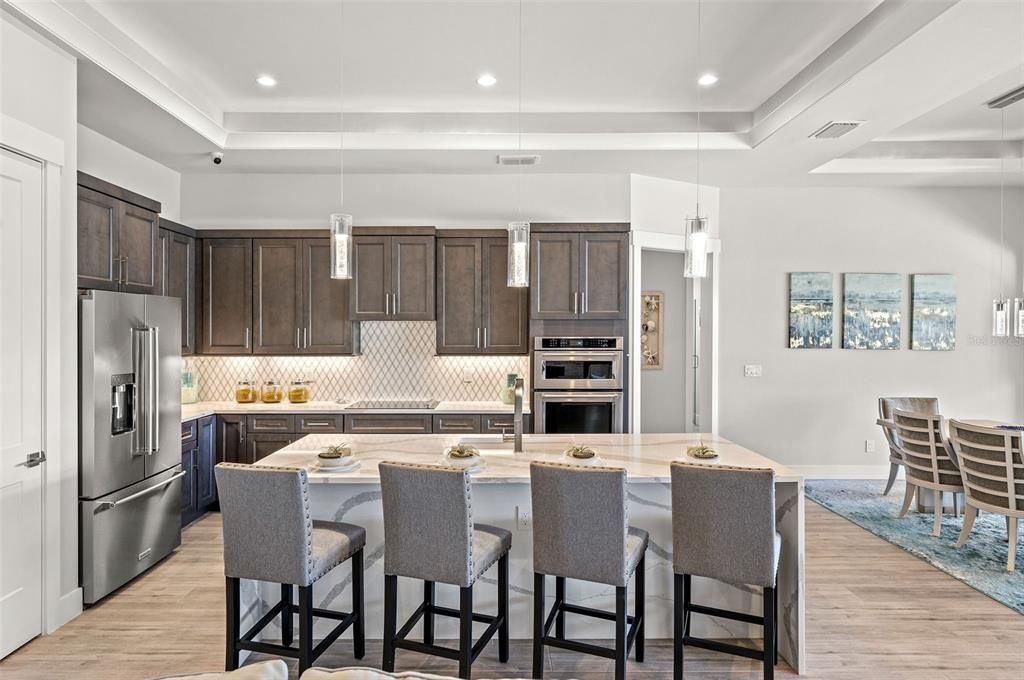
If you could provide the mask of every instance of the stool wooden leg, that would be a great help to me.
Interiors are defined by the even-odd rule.
[[[776,628],[775,613],[775,588],[764,588],[763,597],[764,628],[763,635],[764,640],[763,663],[763,680],[773,680],[774,676]]]
[[[508,552],[499,559],[498,566],[498,615],[502,620],[499,629],[499,660],[503,663],[507,663],[509,658],[509,624],[508,615],[509,577]]]
[[[352,610],[356,615],[353,625],[353,641],[354,657],[361,660],[365,654],[365,624],[364,591],[363,550],[359,549],[351,558],[352,564]]]
[[[775,625],[774,626],[774,664],[777,665],[779,661],[779,628],[780,630],[778,603],[778,588],[776,583],[776,586],[773,590],[773,608]]]
[[[293,615],[291,609],[292,604],[293,588],[292,584],[281,584],[281,601],[284,606],[281,613],[282,644],[285,646],[291,646],[293,642]]]
[[[226,577],[226,655],[225,670],[230,671],[237,669],[239,662],[239,655],[236,644],[240,637],[240,605],[239,601],[240,591],[240,583],[238,578]]]
[[[435,604],[435,583],[431,581],[424,581],[424,603],[429,608],[424,610],[423,619],[423,638],[424,644],[434,644],[434,614],[428,609]]]
[[[397,576],[391,575],[385,575],[384,604],[384,630],[382,668],[385,672],[393,672],[395,664],[395,653],[394,642],[396,631],[397,599]]]
[[[674,574],[673,622],[673,680],[682,680],[683,676],[684,656],[684,646],[683,642],[685,617],[684,604],[686,597],[685,592],[684,577],[680,574]]]
[[[565,587],[566,581],[565,577],[555,576],[555,605],[558,609],[556,614],[555,625],[555,637],[561,640],[565,640],[565,615],[561,608],[565,601]]]
[[[692,576],[686,573],[683,577],[684,586],[683,593],[684,619],[684,637],[690,636],[691,621],[690,610],[692,595]]]
[[[645,625],[644,618],[645,588],[645,555],[642,556],[635,573],[635,593],[634,616],[639,620],[636,636],[634,640],[635,660],[642,663],[644,660],[644,629]]]
[[[460,588],[460,626],[459,649],[459,677],[464,680],[468,680],[471,676],[471,672],[473,637],[472,625],[473,587],[469,586]]]
[[[311,584],[310,586],[300,586],[298,590],[299,608],[299,676],[312,665],[313,635],[313,601],[312,597],[313,589]]]
[[[625,680],[626,660],[627,608],[627,587],[616,587],[616,608],[615,656],[615,680]]]
[[[535,572],[534,578],[533,625],[533,661],[532,678],[543,679],[544,653],[544,646],[543,641],[545,614],[545,575]]]

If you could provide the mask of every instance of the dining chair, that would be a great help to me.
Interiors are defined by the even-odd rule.
[[[963,546],[970,534],[979,511],[983,510],[1005,516],[1007,520],[1008,546],[1007,570],[1014,572],[1018,521],[1024,517],[1024,461],[1022,457],[1022,432],[1013,430],[975,425],[955,420],[949,420],[950,438],[958,458],[965,494],[965,508],[964,519],[957,547]]]
[[[933,491],[934,515],[933,536],[939,536],[941,531],[942,509],[942,496],[944,492],[952,492],[954,511],[957,506],[956,494],[964,492],[963,483],[958,469],[950,455],[942,429],[942,415],[905,411],[894,408],[892,415],[897,450],[906,470],[906,493],[899,517],[904,517],[912,504],[915,494],[919,495],[921,488]]]
[[[898,475],[899,469],[903,464],[903,460],[899,452],[895,432],[895,425],[892,421],[892,415],[894,410],[908,411],[933,415],[940,414],[938,398],[928,397],[880,397],[878,401],[879,418],[876,422],[881,426],[890,450],[890,467],[888,479],[883,495],[887,495],[892,488]]]

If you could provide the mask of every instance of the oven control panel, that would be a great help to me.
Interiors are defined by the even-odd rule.
[[[588,349],[611,350],[622,350],[623,337],[536,337],[535,342],[535,349],[542,350],[557,350],[561,349],[568,350]]]

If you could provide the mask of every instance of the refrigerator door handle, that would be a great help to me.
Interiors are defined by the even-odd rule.
[[[150,440],[147,453],[151,456],[159,451],[160,433],[160,411],[159,407],[160,381],[159,358],[159,327],[150,327],[149,332],[149,345],[148,360],[150,375],[150,402],[149,415],[152,423],[148,429]]]
[[[159,433],[159,423],[158,392],[159,388],[158,353],[158,329],[151,327],[133,329],[134,341],[133,361],[136,380],[138,386],[136,438],[133,447],[133,455],[152,455],[158,451]]]
[[[181,471],[162,482],[119,500],[115,501],[103,501],[97,502],[97,507],[104,509],[112,509],[130,502],[165,487],[173,482],[186,476],[188,471]]]

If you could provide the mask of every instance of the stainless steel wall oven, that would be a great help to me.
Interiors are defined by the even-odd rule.
[[[623,337],[536,337],[534,345],[533,407],[535,432],[543,433],[618,433],[623,431],[624,416],[623,411],[624,362]]]

